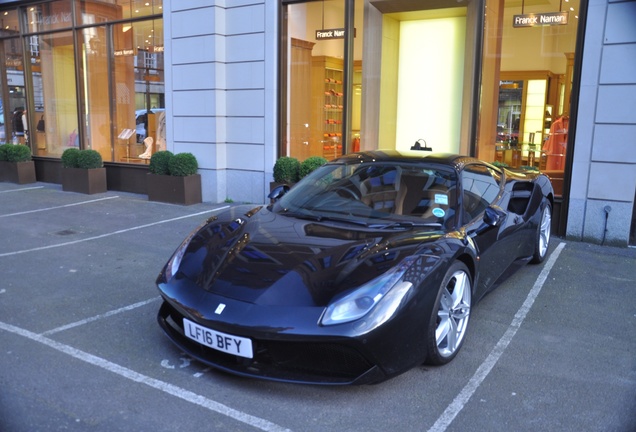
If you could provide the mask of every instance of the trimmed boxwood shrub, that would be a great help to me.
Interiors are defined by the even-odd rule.
[[[0,161],[7,161],[8,159],[8,153],[10,150],[8,146],[14,145],[12,144],[3,144],[1,145],[0,146]]]
[[[198,169],[198,164],[196,159],[194,155],[190,153],[179,153],[174,155],[170,158],[168,162],[169,174],[173,176],[187,176],[196,174]]]
[[[76,148],[67,148],[63,153],[61,157],[62,164],[64,168],[78,168],[78,158],[80,150]]]
[[[296,183],[299,179],[300,162],[296,158],[284,156],[277,160],[275,164],[273,169],[273,173],[274,181],[278,183]]]
[[[160,175],[170,175],[169,167],[169,163],[170,159],[174,156],[172,152],[166,150],[162,150],[155,153],[151,156],[149,165],[149,169],[150,173]]]
[[[32,154],[30,147],[24,145],[4,144],[0,146],[0,161],[15,162],[25,162],[31,160]]]
[[[88,169],[101,168],[103,167],[103,163],[101,155],[98,151],[91,149],[85,149],[80,151],[77,157],[77,167],[79,168]]]
[[[11,148],[7,152],[7,161],[12,162],[25,162],[31,160],[32,154],[30,147],[23,145],[11,145]]]
[[[319,167],[327,163],[327,159],[319,156],[312,156],[302,162],[300,165],[299,175],[301,179]]]

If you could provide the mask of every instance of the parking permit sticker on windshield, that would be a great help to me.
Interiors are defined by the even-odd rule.
[[[445,194],[435,194],[434,197],[434,201],[436,204],[443,205],[448,205],[448,196]]]
[[[445,216],[445,212],[443,209],[439,208],[436,208],[432,210],[433,215],[440,218]]]

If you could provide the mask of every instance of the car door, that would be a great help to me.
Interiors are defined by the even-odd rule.
[[[512,262],[516,257],[516,245],[514,245],[514,238],[506,235],[505,230],[509,216],[505,210],[500,209],[501,219],[496,226],[491,225],[484,222],[484,215],[488,207],[499,201],[503,192],[501,174],[482,164],[471,164],[464,167],[461,173],[461,185],[462,191],[460,204],[462,221],[466,235],[474,242],[479,258],[479,277],[475,291],[475,295],[479,298],[485,293]]]

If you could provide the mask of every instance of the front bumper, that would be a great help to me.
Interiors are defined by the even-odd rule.
[[[311,338],[304,340],[265,339],[253,338],[254,357],[249,359],[218,351],[195,342],[184,335],[183,322],[184,316],[165,300],[158,313],[158,322],[168,337],[181,349],[193,358],[221,370],[234,374],[277,381],[313,384],[341,385],[350,384],[366,384],[378,382],[388,378],[385,373],[347,339]]]

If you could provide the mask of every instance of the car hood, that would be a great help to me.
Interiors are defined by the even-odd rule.
[[[237,206],[208,223],[193,235],[184,254],[174,282],[179,283],[185,278],[203,290],[229,298],[260,305],[295,306],[325,306],[337,294],[359,286],[380,275],[396,265],[406,257],[418,253],[432,253],[426,246],[443,236],[443,232],[429,228],[371,229],[346,223],[309,221],[275,213],[264,207],[249,208]]]

